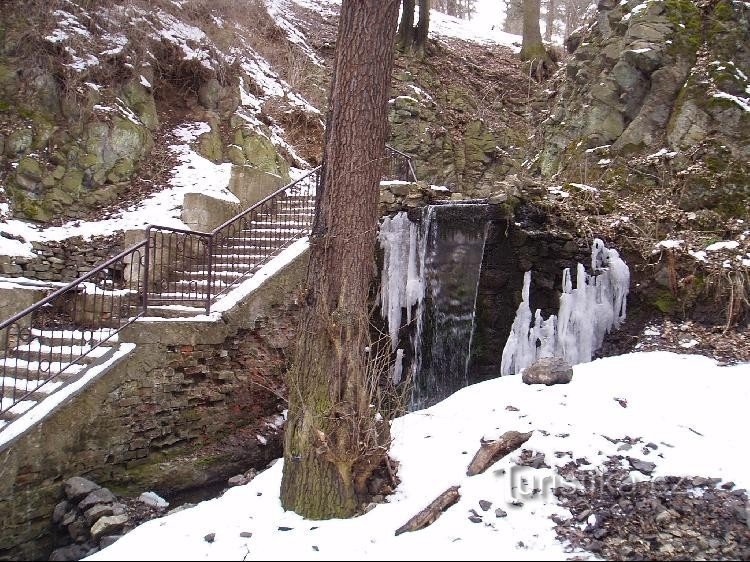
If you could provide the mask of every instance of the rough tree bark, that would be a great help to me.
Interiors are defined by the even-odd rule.
[[[368,318],[367,296],[374,269],[374,245],[377,231],[379,182],[388,129],[387,110],[399,0],[344,0],[341,9],[326,133],[322,177],[317,196],[315,221],[310,243],[310,263],[295,360],[287,376],[289,391],[289,416],[285,435],[284,468],[281,489],[282,506],[311,519],[353,516],[366,496],[368,478],[387,453],[387,429],[377,422],[370,401],[367,373]]]
[[[429,28],[430,10],[431,4],[430,0],[418,0],[419,10],[420,17],[415,27],[414,22],[414,16],[417,0],[402,0],[402,13],[398,31],[398,45],[400,50],[405,51],[413,49],[420,53],[424,53],[427,46]]]

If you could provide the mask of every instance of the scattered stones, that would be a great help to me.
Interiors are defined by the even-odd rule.
[[[120,539],[122,535],[110,535],[101,537],[99,542],[100,544],[100,550],[105,548],[113,544]]]
[[[205,542],[209,543],[213,543],[215,541],[216,533],[209,533],[204,536],[204,538]]]
[[[227,482],[228,486],[232,487],[237,486],[244,485],[248,483],[254,479],[258,472],[254,469],[251,469],[244,473],[236,475],[229,478]]]
[[[99,488],[87,495],[84,499],[79,502],[78,506],[80,510],[85,511],[98,504],[108,504],[113,503],[116,499],[113,493],[106,488]]]
[[[55,561],[64,562],[78,560],[90,554],[90,549],[82,545],[74,544],[69,546],[56,549],[52,553],[49,558],[50,561]]]
[[[527,449],[522,450],[522,451],[517,464],[520,466],[527,466],[535,469],[550,468],[545,461],[545,454],[540,452],[534,452]]]
[[[73,544],[57,548],[51,555],[50,560],[78,560],[110,545],[138,524],[163,514],[167,503],[153,492],[146,492],[138,498],[117,498],[110,490],[82,477],[74,477],[65,481],[63,485],[65,499],[56,505],[52,517],[52,522],[65,533]]]
[[[554,358],[540,358],[527,368],[523,370],[522,381],[527,384],[543,384],[548,386],[558,384],[567,384],[572,380],[573,374],[573,369],[568,363],[561,359],[552,357]]]
[[[488,511],[492,505],[492,502],[485,500],[479,500],[479,504],[481,509],[484,511]]]
[[[495,514],[496,518],[503,518],[508,516],[507,512],[500,508],[498,508],[495,510]]]
[[[621,465],[621,457],[612,456],[605,464],[605,472],[578,469],[570,465],[558,469],[565,478],[588,483],[582,490],[572,492],[558,487],[555,492],[562,506],[570,510],[573,516],[568,519],[555,518],[558,538],[569,542],[573,548],[581,548],[600,555],[604,559],[653,559],[660,560],[715,559],[721,560],[746,559],[750,551],[750,527],[744,517],[748,498],[745,492],[735,496],[731,491],[718,487],[714,479],[699,477],[667,477],[641,482],[630,482],[628,470]],[[596,520],[592,525],[590,518],[595,512]],[[580,527],[585,520],[590,524]]]
[[[242,538],[251,538],[252,536],[252,532],[243,531],[242,533],[241,531],[239,536]]]
[[[98,504],[91,507],[84,512],[84,517],[86,522],[90,527],[94,525],[99,519],[106,516],[110,516],[114,514],[112,505],[106,504]]]
[[[621,407],[626,408],[627,408],[628,404],[626,399],[620,398],[615,397],[614,399]]]

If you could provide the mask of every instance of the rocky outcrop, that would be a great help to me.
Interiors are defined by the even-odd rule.
[[[175,158],[169,147],[174,144],[173,127],[180,122],[206,122],[211,128],[194,141],[194,150],[215,163],[231,162],[288,179],[289,164],[303,165],[292,147],[283,141],[285,121],[303,121],[321,134],[322,126],[317,111],[290,89],[259,54],[243,43],[261,27],[270,30],[275,25],[261,5],[254,7],[253,19],[229,30],[176,5],[150,10],[149,3],[124,7],[72,1],[63,9],[52,11],[44,2],[30,6],[17,0],[9,0],[0,19],[0,180],[14,217],[43,221],[88,218],[101,208],[150,193],[166,184]],[[281,34],[274,39],[285,49],[294,50]],[[238,55],[234,43],[242,43],[242,56]],[[263,103],[272,98],[267,110]]]
[[[664,148],[677,154],[672,167],[684,177],[685,187],[680,205],[686,210],[710,207],[729,215],[736,214],[750,197],[747,162],[750,155],[750,9],[746,3],[721,0],[698,3],[691,0],[630,0],[623,2],[599,0],[596,18],[566,41],[573,57],[564,70],[565,78],[558,92],[557,104],[543,124],[544,144],[536,162],[543,175],[549,176],[585,161],[596,175],[596,162],[619,156],[654,153]]]

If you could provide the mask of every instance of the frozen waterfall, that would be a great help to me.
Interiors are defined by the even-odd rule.
[[[396,355],[391,378],[396,385],[407,375],[411,378],[412,388],[409,407],[414,410],[433,404],[468,384],[468,370],[474,325],[476,298],[487,228],[485,206],[469,203],[426,206],[422,211],[420,226],[411,222],[404,211],[384,219],[380,229],[379,242],[384,251],[380,297],[381,313],[387,324],[392,350]],[[399,332],[407,324],[411,324],[408,352],[399,348]]]
[[[510,334],[503,350],[501,368],[501,375],[517,373],[541,357],[560,357],[572,365],[591,361],[592,355],[601,345],[605,336],[611,329],[619,327],[626,317],[626,300],[629,288],[630,276],[629,269],[616,250],[606,248],[601,240],[595,239],[592,246],[591,265],[594,275],[587,274],[582,263],[577,266],[575,289],[573,287],[570,269],[565,269],[563,275],[562,292],[558,314],[544,320],[539,310],[532,316],[529,300],[531,272],[525,272],[521,303],[517,310]]]

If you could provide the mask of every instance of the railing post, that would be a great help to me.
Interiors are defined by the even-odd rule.
[[[143,308],[144,316],[147,311],[148,306],[149,274],[151,254],[151,226],[149,225],[146,229],[146,242],[144,254],[145,259],[142,282],[143,285],[142,290],[143,291],[142,296]]]
[[[213,262],[214,238],[212,233],[208,238],[208,243],[207,247],[208,249],[207,272],[207,282],[206,309],[206,315],[210,314],[213,280]]]

